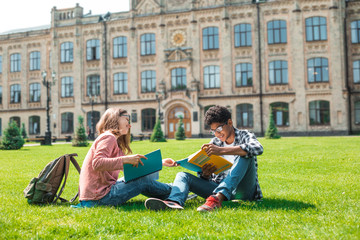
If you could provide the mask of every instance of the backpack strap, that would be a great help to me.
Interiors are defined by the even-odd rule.
[[[70,159],[72,163],[75,167],[79,173],[80,175],[81,169],[78,163],[74,157],[75,156],[79,156],[75,153],[73,154],[68,154],[70,155]],[[74,197],[70,200],[71,203],[75,201],[77,198],[79,194],[79,190]]]
[[[63,158],[65,157],[64,167],[65,177],[64,181],[61,188],[58,195],[57,193],[56,196],[52,203],[56,203],[56,202],[60,197],[60,196],[62,193],[64,189],[66,182],[68,174],[69,169],[70,157],[67,153],[66,155],[62,156]],[[64,201],[62,200],[61,200],[62,202]]]

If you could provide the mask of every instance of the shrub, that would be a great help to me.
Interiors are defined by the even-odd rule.
[[[175,135],[176,140],[185,140],[186,136],[185,135],[185,131],[183,122],[183,118],[181,116],[178,123],[178,127],[176,132]]]
[[[269,125],[267,129],[265,134],[265,138],[270,139],[277,139],[282,137],[279,135],[278,134],[276,126],[274,122],[273,116],[273,112],[271,107],[270,109],[269,124]]]
[[[161,123],[159,119],[158,118],[154,127],[153,132],[150,138],[150,142],[166,142],[166,140],[162,131],[161,127]]]
[[[25,142],[15,121],[10,121],[8,125],[8,128],[4,130],[4,136],[2,141],[1,148],[7,150],[16,150],[22,148]]]
[[[25,128],[25,124],[23,123],[22,122],[21,133],[21,134],[24,139],[27,138],[28,138],[27,133]]]
[[[76,129],[75,136],[72,142],[72,146],[84,147],[88,146],[89,142],[88,144],[87,138],[86,131],[83,123],[84,119],[82,116],[78,116],[78,120],[79,124],[77,128]]]

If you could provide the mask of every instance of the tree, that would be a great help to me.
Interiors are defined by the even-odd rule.
[[[269,125],[267,129],[265,134],[265,138],[270,139],[277,139],[282,137],[279,135],[278,134],[276,126],[274,122],[273,113],[272,108],[270,108]]]
[[[15,121],[10,121],[8,125],[8,128],[4,130],[4,137],[2,141],[2,145],[1,148],[7,150],[16,150],[22,148],[25,142]]]
[[[186,136],[185,135],[185,131],[183,121],[183,117],[180,117],[178,124],[178,127],[176,132],[175,135],[176,140],[185,140]]]
[[[154,127],[153,132],[150,138],[150,142],[166,142],[166,140],[162,131],[161,127],[161,123],[159,119],[157,119],[157,120]]]
[[[21,134],[24,139],[27,138],[28,138],[27,133],[25,128],[25,124],[23,123],[22,122]]]
[[[88,144],[86,132],[83,122],[84,122],[84,118],[82,116],[78,116],[78,122],[79,124],[77,128],[76,129],[75,136],[72,142],[72,146],[84,147],[88,146],[89,142]]]

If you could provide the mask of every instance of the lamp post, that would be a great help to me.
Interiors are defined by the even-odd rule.
[[[161,96],[164,94],[161,92],[156,92],[155,94],[157,102],[158,102],[158,119],[161,120],[162,120],[162,115],[160,107]]]
[[[51,138],[50,121],[50,117],[49,113],[50,107],[50,95],[51,85],[52,87],[55,83],[55,78],[56,74],[55,71],[52,71],[51,75],[52,81],[50,81],[46,79],[47,75],[47,72],[44,70],[42,73],[43,80],[42,84],[46,87],[47,97],[46,113],[47,115],[47,129],[45,133],[45,141],[44,145],[51,145]]]
[[[91,103],[91,113],[90,120],[91,118],[90,127],[90,131],[89,138],[90,140],[94,140],[95,132],[94,115],[93,107],[94,105],[95,100],[96,102],[96,97],[98,96],[89,94],[89,96]]]

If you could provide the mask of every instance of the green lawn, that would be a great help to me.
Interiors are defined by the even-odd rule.
[[[260,138],[265,150],[263,155],[258,158],[259,168],[259,179],[264,195],[263,202],[226,202],[221,210],[210,213],[198,213],[195,209],[205,201],[200,197],[187,202],[185,211],[150,212],[143,205],[145,197],[140,195],[121,207],[100,207],[88,209],[72,209],[67,203],[49,206],[34,206],[27,203],[22,192],[32,177],[35,177],[48,162],[65,153],[78,153],[80,166],[89,148],[76,148],[69,145],[38,146],[26,147],[17,151],[0,151],[0,239],[61,239],[78,238],[97,239],[147,239],[164,238],[187,239],[232,239],[236,238],[250,239],[360,239],[360,203],[360,137],[303,137],[301,138],[282,138],[278,140],[268,140]],[[131,145],[134,153],[144,154],[160,148],[163,156],[179,160],[194,152],[210,139],[198,139],[181,141],[170,140],[166,143],[135,142]],[[78,175],[75,169],[71,166],[69,179],[63,195],[70,199],[77,189]],[[179,168],[164,168],[160,174],[160,181],[172,182],[177,172],[185,169]]]

